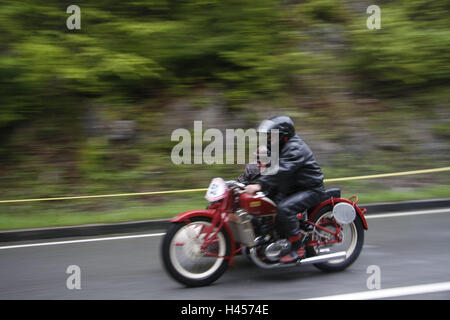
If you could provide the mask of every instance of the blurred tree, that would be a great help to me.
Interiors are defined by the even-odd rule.
[[[363,23],[360,19],[353,20],[351,36],[354,61],[351,65],[351,70],[363,76],[362,86],[366,88],[371,87],[376,92],[399,96],[407,94],[418,89],[422,92],[434,87],[447,88],[450,80],[450,38],[448,14],[450,10],[450,1],[408,0],[410,1],[395,1],[381,5],[381,14],[382,26],[380,30],[373,31],[360,28]]]

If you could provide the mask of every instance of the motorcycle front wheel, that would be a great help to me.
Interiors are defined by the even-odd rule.
[[[185,222],[175,223],[170,226],[163,240],[161,250],[163,265],[170,276],[177,281],[189,287],[195,287],[208,285],[217,280],[226,270],[228,266],[228,260],[225,258],[230,256],[231,248],[229,237],[225,231],[221,230],[214,236],[215,231],[209,232],[211,228],[211,218],[205,217],[194,217]],[[202,249],[202,245],[207,235],[211,241],[208,247]]]

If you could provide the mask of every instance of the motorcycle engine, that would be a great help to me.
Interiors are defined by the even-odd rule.
[[[263,250],[265,257],[269,260],[274,262],[278,261],[281,257],[283,255],[290,251],[291,243],[286,239],[281,239],[266,245],[265,245]]]

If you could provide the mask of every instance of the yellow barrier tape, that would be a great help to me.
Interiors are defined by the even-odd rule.
[[[32,202],[43,201],[66,200],[86,199],[101,198],[114,197],[137,196],[155,195],[162,194],[187,193],[192,192],[205,192],[208,188],[202,188],[198,189],[187,189],[179,190],[157,191],[152,192],[132,193],[110,194],[102,195],[80,196],[59,197],[51,198],[24,199],[8,200],[0,200],[0,204],[3,203],[11,203]],[[338,178],[324,179],[324,182],[334,182],[380,178],[399,176],[420,174],[440,172],[446,171],[450,171],[450,167],[444,167],[442,168],[427,169],[419,170],[409,171],[390,173],[370,175]]]
[[[328,182],[347,181],[354,180],[371,179],[389,177],[408,175],[422,174],[426,173],[430,173],[446,171],[450,171],[450,167],[445,167],[441,168],[428,169],[409,171],[392,173],[380,174],[372,175],[360,176],[352,177],[336,178],[328,179],[324,179],[324,182]]]
[[[155,195],[162,194],[180,193],[195,192],[206,191],[208,188],[204,188],[200,189],[186,189],[180,190],[158,191],[152,192],[132,193],[112,194],[102,195],[80,196],[59,197],[53,198],[46,198],[28,199],[6,200],[1,200],[0,203],[8,203],[27,202],[42,201],[65,200],[87,199],[98,198],[116,197],[133,196]]]

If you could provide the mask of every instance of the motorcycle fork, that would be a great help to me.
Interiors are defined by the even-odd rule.
[[[207,247],[213,242],[217,235],[221,230],[223,226],[226,215],[226,212],[219,213],[219,211],[216,211],[212,220],[211,225],[212,226],[207,227],[207,229],[201,248],[202,251],[206,250]],[[216,229],[216,230],[212,235],[210,234],[214,231],[215,227]],[[218,223],[219,225],[217,228],[216,227],[217,225]]]
[[[199,233],[199,234],[205,234],[201,248],[203,255],[210,257],[223,258],[229,260],[229,264],[232,265],[234,256],[241,251],[242,248],[240,247],[232,251],[231,256],[221,256],[215,253],[207,252],[207,248],[213,243],[218,241],[217,239],[217,235],[223,227],[226,219],[228,215],[228,212],[217,209],[216,213],[215,213],[211,223],[211,226],[207,227],[203,226]],[[190,223],[189,219],[185,223]]]

